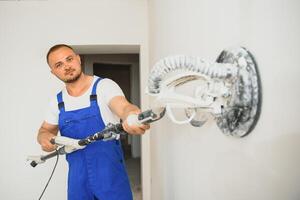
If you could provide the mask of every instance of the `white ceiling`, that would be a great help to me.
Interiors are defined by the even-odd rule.
[[[138,45],[71,45],[78,54],[138,54],[140,50],[140,46]]]

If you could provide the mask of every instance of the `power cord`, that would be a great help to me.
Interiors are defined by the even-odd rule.
[[[57,154],[57,156],[55,164],[51,174],[44,188],[42,193],[41,194],[39,198],[39,200],[41,200],[42,197],[49,184],[50,181],[53,175],[57,165],[58,164],[59,156],[58,150],[55,150]]]

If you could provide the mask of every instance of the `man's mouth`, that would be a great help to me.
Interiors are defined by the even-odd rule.
[[[67,71],[66,70],[65,75],[72,75],[75,70],[76,69],[71,69]]]

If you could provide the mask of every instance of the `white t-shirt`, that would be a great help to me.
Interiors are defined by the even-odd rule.
[[[121,89],[113,80],[105,78],[105,79],[100,80],[97,86],[97,100],[100,110],[103,121],[106,125],[109,123],[118,123],[119,119],[110,109],[108,105],[111,99],[116,96],[124,96],[124,95]],[[88,107],[90,106],[90,97],[94,83],[99,78],[94,75],[93,82],[87,91],[83,95],[76,97],[70,96],[65,87],[62,91],[62,95],[65,107],[65,111],[70,111]],[[56,96],[50,100],[50,105],[46,111],[45,120],[48,124],[58,125],[59,112],[57,98]]]

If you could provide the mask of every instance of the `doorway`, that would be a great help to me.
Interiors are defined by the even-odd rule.
[[[95,75],[104,78],[108,78],[114,81],[119,85],[128,101],[140,107],[140,97],[139,58],[139,54],[81,54],[83,70],[86,74]],[[125,159],[127,169],[134,197],[134,199],[138,200],[142,200],[141,175],[141,141],[140,136],[127,135],[121,138],[121,141]]]
[[[131,69],[131,65],[129,64],[120,64],[102,63],[94,63],[93,66],[93,74],[97,76],[102,77],[108,78],[112,80],[118,84],[121,88],[126,98],[126,99],[130,100],[131,98],[131,81],[130,83],[131,77],[131,72],[130,74]]]

